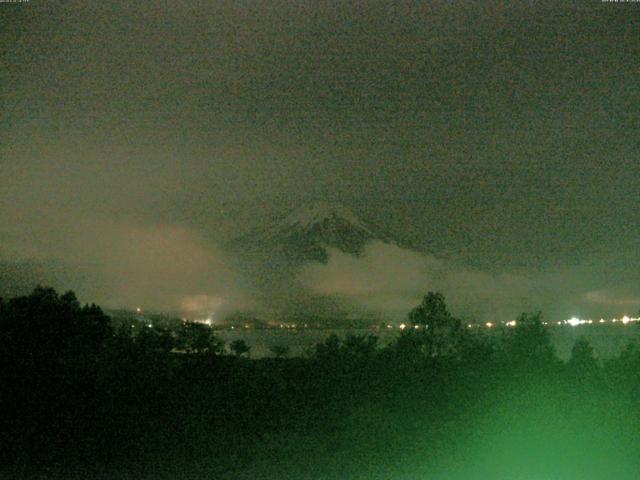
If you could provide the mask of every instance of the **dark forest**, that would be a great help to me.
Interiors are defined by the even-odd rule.
[[[632,478],[639,461],[631,446],[639,440],[640,425],[635,401],[640,390],[640,349],[634,340],[617,358],[601,363],[586,340],[577,340],[568,362],[558,360],[539,313],[520,315],[516,326],[496,336],[468,335],[449,311],[442,295],[431,292],[408,315],[409,322],[420,327],[400,334],[392,344],[380,348],[374,335],[340,337],[331,335],[306,358],[288,358],[286,348],[273,347],[274,358],[250,359],[246,354],[251,346],[238,342],[228,351],[207,325],[184,323],[175,329],[146,328],[134,335],[124,329],[114,329],[109,319],[96,304],[81,306],[72,291],[61,295],[51,288],[37,287],[30,295],[4,300],[0,305],[0,367],[3,380],[1,457],[3,478],[231,478],[298,479],[343,478],[548,478],[557,473],[567,478]]]

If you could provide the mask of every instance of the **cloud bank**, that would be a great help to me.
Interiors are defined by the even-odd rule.
[[[368,245],[361,256],[355,257],[336,250],[330,250],[330,260],[326,265],[316,264],[307,266],[300,274],[300,281],[314,293],[338,298],[364,310],[382,312],[392,318],[400,319],[418,303],[426,292],[436,290],[444,293],[453,312],[465,318],[474,318],[480,320],[504,320],[514,318],[519,312],[531,309],[540,298],[544,288],[534,280],[515,274],[493,274],[456,266],[435,257],[381,242],[375,242]]]
[[[96,302],[108,307],[140,307],[151,310],[171,311],[195,316],[227,311],[249,305],[248,296],[241,278],[222,251],[191,229],[179,225],[139,223],[131,221],[98,221],[85,222],[76,217],[74,222],[43,222],[30,232],[19,232],[14,235],[16,240],[9,251],[1,252],[6,264],[15,270],[31,268],[38,283],[47,283],[62,290],[74,288],[82,300]],[[41,230],[46,231],[46,236],[36,234]],[[16,263],[21,258],[26,260]]]

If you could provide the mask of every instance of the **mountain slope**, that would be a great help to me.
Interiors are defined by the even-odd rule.
[[[241,271],[245,273],[248,283],[252,286],[257,304],[266,310],[272,318],[289,318],[293,321],[315,318],[308,323],[315,323],[348,325],[368,314],[333,296],[314,293],[297,276],[305,267],[317,262],[328,263],[331,250],[336,250],[357,257],[363,254],[367,245],[374,242],[402,245],[395,239],[383,233],[376,227],[363,221],[349,209],[343,206],[329,203],[315,203],[298,208],[267,228],[237,238],[227,246]]]
[[[277,224],[264,230],[242,237],[235,242],[239,253],[256,254],[285,262],[293,266],[310,261],[326,262],[328,258],[327,248],[333,248],[352,255],[360,255],[367,243],[373,241],[390,242],[389,238],[363,222],[349,209],[341,205],[326,203],[316,203],[304,206],[292,212]]]

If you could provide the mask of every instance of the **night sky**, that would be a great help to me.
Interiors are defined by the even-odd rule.
[[[354,1],[162,2],[30,2],[0,4],[2,116],[0,126],[0,261],[14,271],[36,265],[44,280],[77,291],[82,299],[115,305],[184,310],[189,302],[257,307],[247,275],[239,272],[222,246],[233,237],[268,226],[299,204],[330,200],[348,206],[363,219],[396,236],[419,252],[376,244],[361,260],[335,253],[327,266],[314,266],[301,273],[301,283],[318,293],[335,294],[373,309],[405,311],[428,289],[443,289],[455,314],[512,317],[524,310],[541,309],[549,318],[594,317],[637,313],[640,306],[639,196],[640,4],[591,2],[376,2]],[[352,286],[376,284],[363,293]]]

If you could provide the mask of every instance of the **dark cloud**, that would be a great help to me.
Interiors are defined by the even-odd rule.
[[[184,247],[181,259],[187,265],[200,255],[220,258],[218,245],[230,237],[260,227],[304,201],[329,200],[347,204],[374,223],[470,272],[483,272],[496,280],[504,271],[523,278],[546,278],[562,292],[539,295],[540,307],[570,315],[570,310],[594,308],[617,312],[617,302],[591,302],[586,293],[638,284],[638,248],[633,226],[640,222],[640,209],[636,207],[637,139],[640,100],[637,85],[638,23],[633,4],[567,2],[272,2],[251,3],[167,2],[33,2],[0,5],[3,53],[0,171],[0,254],[5,261],[66,259],[71,248],[85,252],[82,262],[121,264],[138,254],[126,249],[137,241],[151,242],[152,249],[174,248],[154,242],[157,235]],[[196,268],[175,292],[199,295],[218,290],[216,281]],[[119,289],[127,268],[112,266],[118,273],[98,269],[93,286],[110,284],[102,293]],[[117,238],[106,255],[97,225],[106,225]],[[122,296],[123,301],[144,302],[145,289]],[[510,300],[496,290],[495,309]],[[168,298],[176,298],[169,287],[157,287]],[[169,268],[155,273],[159,277],[177,273]],[[568,288],[572,301],[562,300]]]

